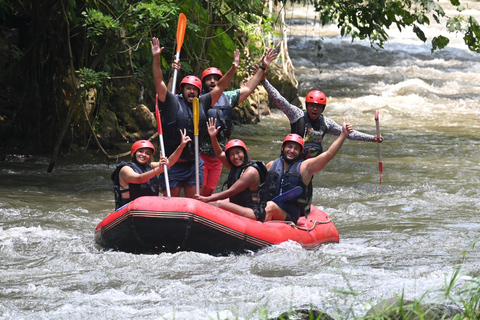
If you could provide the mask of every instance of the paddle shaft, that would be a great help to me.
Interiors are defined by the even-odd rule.
[[[171,193],[170,188],[168,174],[168,168],[166,164],[164,164],[164,175],[166,186],[167,197],[171,197]],[[165,150],[164,145],[163,134],[159,134],[160,145],[161,149],[161,153],[162,157],[165,157]]]
[[[180,52],[183,45],[185,32],[187,21],[185,14],[181,13],[180,13],[178,22],[176,38],[177,44],[175,59],[175,61],[179,60],[180,58]],[[172,93],[175,94],[176,89],[177,73],[177,69],[174,70],[172,88]]]
[[[194,98],[193,103],[194,132],[195,154],[195,166],[196,188],[196,194],[200,195],[199,166],[199,143],[198,139],[199,131],[199,102],[198,98]]]
[[[156,96],[156,115],[157,127],[159,135],[159,139],[161,151],[161,156],[165,158],[165,152],[163,136],[163,131],[160,117],[160,113],[158,107],[158,93]],[[168,168],[166,164],[164,164],[164,176],[166,185],[167,197],[171,197],[171,195],[168,176]]]
[[[196,194],[200,195],[200,183],[199,178],[200,180],[199,173],[199,148],[198,135],[196,135],[194,136],[195,148],[195,168],[196,186]]]
[[[174,69],[172,87],[172,93],[175,94],[176,90],[176,85],[178,69]],[[180,52],[177,52],[175,57],[175,61],[180,59]]]
[[[377,140],[378,158],[379,165],[380,179],[380,185],[382,180],[383,167],[383,163],[382,159],[380,143],[379,141],[380,135],[379,116],[379,110],[376,110],[375,115],[376,128]]]

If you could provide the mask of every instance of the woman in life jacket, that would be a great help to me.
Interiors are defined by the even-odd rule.
[[[259,161],[252,161],[249,159],[248,150],[243,141],[236,139],[228,141],[223,152],[216,136],[221,127],[216,127],[216,119],[210,118],[208,124],[208,132],[211,138],[213,148],[217,157],[230,171],[227,182],[228,189],[224,191],[207,196],[195,195],[195,199],[205,202],[245,217],[259,221],[263,221],[265,217],[265,211],[260,209],[258,194],[260,184],[265,180],[266,170],[264,163]],[[221,201],[228,198],[231,201]]]
[[[169,158],[161,157],[159,162],[153,162],[153,157],[155,152],[155,148],[151,142],[147,140],[140,140],[134,143],[131,148],[131,163],[124,162],[120,163],[112,174],[112,179],[114,182],[116,209],[137,198],[143,196],[159,196],[159,181],[157,175],[164,172],[164,164],[168,168],[175,164],[187,143],[192,140],[186,134],[185,130],[181,131],[182,141],[175,151]]]

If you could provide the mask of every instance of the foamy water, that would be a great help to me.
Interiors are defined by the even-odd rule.
[[[154,255],[136,255],[119,252],[106,252],[95,246],[93,236],[95,227],[114,207],[112,187],[109,175],[115,166],[103,164],[102,159],[69,159],[77,163],[59,163],[52,174],[45,174],[49,159],[42,158],[26,163],[8,162],[0,163],[0,319],[225,319],[256,319],[275,316],[292,308],[317,308],[339,318],[363,316],[373,303],[402,294],[407,299],[421,298],[429,302],[444,302],[445,283],[459,266],[463,268],[453,292],[454,297],[468,280],[480,272],[478,242],[480,235],[478,214],[480,207],[479,181],[480,173],[479,102],[479,82],[480,57],[457,45],[431,55],[429,47],[402,33],[377,53],[364,43],[354,43],[333,34],[330,27],[324,34],[309,38],[302,34],[291,39],[290,48],[303,94],[316,88],[327,93],[328,104],[324,114],[340,123],[344,115],[358,130],[375,133],[374,112],[379,108],[381,128],[385,141],[381,146],[384,164],[383,181],[379,186],[377,147],[374,143],[346,141],[339,154],[322,172],[315,175],[314,204],[330,214],[340,233],[340,243],[325,245],[314,251],[303,250],[297,243],[287,243],[258,252],[239,256],[217,257],[191,252]],[[281,112],[275,111],[257,126],[235,126],[234,137],[245,140],[252,158],[267,161],[278,156],[281,141],[288,132],[288,122]],[[316,41],[322,40],[322,59],[317,58]]]

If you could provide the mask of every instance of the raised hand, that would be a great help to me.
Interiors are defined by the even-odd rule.
[[[239,65],[240,53],[238,49],[234,52],[234,53],[233,66],[235,66],[236,69]]]
[[[347,135],[349,135],[352,131],[353,133],[353,127],[351,123],[346,123],[345,118],[343,118],[342,130],[342,134],[343,133]]]
[[[251,67],[252,72],[252,76],[254,76],[257,72],[259,70],[259,66],[260,65],[256,64],[255,65]],[[263,74],[261,78],[260,82],[265,80],[266,76],[266,72],[264,71],[263,70]]]
[[[151,42],[151,47],[152,55],[155,56],[160,55],[164,48],[165,47],[160,47],[160,42],[158,38],[154,37],[153,37]]]
[[[192,141],[190,137],[186,134],[186,129],[183,129],[183,132],[182,129],[180,129],[181,137],[181,145],[185,145],[189,142]]]
[[[262,58],[262,67],[266,68],[275,60],[278,55],[278,53],[275,53],[274,48],[270,48],[267,52]]]
[[[216,123],[217,119],[212,117],[208,119],[207,125],[207,129],[210,136],[211,137],[215,137],[219,131],[221,127],[216,127]]]
[[[181,67],[181,65],[180,60],[177,60],[173,62],[172,65],[172,69],[175,70],[180,71]]]
[[[379,138],[376,134],[373,141],[376,142],[380,143],[383,142],[383,138],[381,134]]]

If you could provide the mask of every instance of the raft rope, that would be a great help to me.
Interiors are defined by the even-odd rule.
[[[277,220],[273,220],[265,222],[266,223],[284,223],[289,225],[297,229],[305,231],[309,231],[313,230],[316,226],[318,224],[327,224],[331,222],[332,221],[330,217],[329,219],[325,221],[310,220],[308,221],[313,222],[313,226],[310,228],[304,228],[297,225],[291,221]]]

